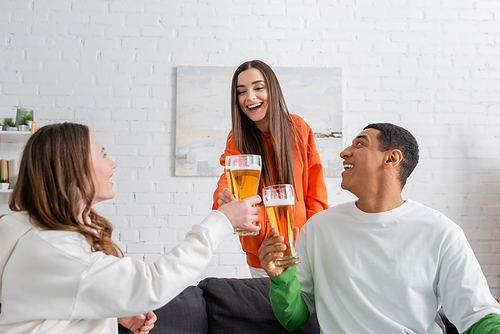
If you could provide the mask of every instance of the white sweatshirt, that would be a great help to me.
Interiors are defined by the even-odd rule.
[[[401,333],[442,333],[441,329],[433,322],[437,311],[442,304],[444,311],[461,333],[484,316],[491,313],[500,314],[500,306],[491,295],[485,277],[461,228],[439,212],[412,201],[408,200],[398,208],[386,212],[371,214],[360,211],[353,202],[342,204],[316,214],[307,223],[302,230],[297,244],[298,252],[301,262],[297,274],[304,298],[310,309],[316,309],[322,333]]]
[[[209,262],[216,247],[233,232],[233,228],[226,216],[218,211],[212,211],[199,225],[195,225],[178,246],[155,262],[148,264],[136,259],[128,257],[119,258],[99,252],[91,252],[90,246],[82,236],[75,232],[53,231],[45,231],[33,228],[21,236],[4,268],[2,268],[2,256],[6,251],[2,247],[10,247],[5,240],[9,240],[8,231],[4,233],[1,227],[3,222],[20,222],[16,226],[26,226],[30,223],[26,213],[15,213],[0,219],[0,275],[3,269],[3,275],[0,280],[1,294],[0,333],[17,334],[40,334],[44,333],[57,334],[105,334],[118,332],[117,317],[132,316],[159,308],[167,303],[186,288],[192,281],[196,279]]]

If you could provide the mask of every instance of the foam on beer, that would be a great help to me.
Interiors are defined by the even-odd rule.
[[[294,205],[295,203],[295,198],[293,197],[286,199],[270,199],[265,201],[264,204],[267,207],[281,206],[290,205]]]
[[[261,171],[261,166],[256,165],[246,166],[234,166],[234,165],[227,168],[235,171],[240,170],[256,170]]]

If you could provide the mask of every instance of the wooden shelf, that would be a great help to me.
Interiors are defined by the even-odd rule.
[[[31,133],[30,131],[0,131],[0,159],[11,160],[15,159],[18,160],[21,158],[20,152],[21,153],[26,143],[30,137]],[[13,192],[13,189],[0,189],[0,194],[8,194],[6,195],[1,195],[0,203],[5,203],[6,198]]]
[[[30,131],[0,131],[0,136],[1,142],[12,143],[22,143],[27,141],[30,135]]]

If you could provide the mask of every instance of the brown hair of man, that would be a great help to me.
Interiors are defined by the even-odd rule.
[[[87,126],[74,123],[61,123],[42,127],[33,134],[27,142],[23,152],[17,181],[10,199],[9,206],[12,211],[24,211],[29,215],[32,223],[39,228],[45,230],[72,231],[80,234],[90,243],[92,251],[101,251],[107,254],[122,257],[123,253],[111,239],[112,231],[112,225],[108,220],[95,212],[92,207],[95,191],[90,145],[90,133]]]
[[[232,78],[231,97],[231,107],[232,131],[235,144],[239,151],[243,154],[254,154],[261,155],[262,161],[262,176],[265,186],[284,183],[295,185],[293,174],[293,148],[298,138],[294,124],[288,111],[282,91],[278,80],[273,70],[268,65],[261,61],[257,60],[252,60],[241,64],[236,70]],[[273,178],[269,162],[271,158],[267,156],[265,147],[266,143],[255,123],[246,116],[239,106],[237,90],[238,76],[242,72],[252,68],[259,70],[263,75],[268,95],[268,109],[271,144],[274,152],[274,158],[276,169],[276,177]],[[263,184],[260,181],[258,194],[262,193]]]

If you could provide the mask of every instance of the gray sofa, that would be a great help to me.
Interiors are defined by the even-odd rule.
[[[151,334],[205,334],[210,333],[225,334],[260,334],[265,333],[282,334],[289,333],[279,324],[272,311],[269,299],[269,278],[254,279],[216,278],[211,277],[203,280],[196,286],[190,286],[165,306],[155,311],[158,319]],[[319,327],[315,314],[310,322],[292,333],[314,334],[319,332]],[[127,334],[132,333],[120,325],[120,334]]]
[[[154,328],[150,333],[155,334],[260,334],[266,333],[277,334],[289,333],[279,323],[274,316],[269,299],[269,278],[254,279],[216,278],[205,278],[196,286],[190,286],[170,302],[155,312],[158,318]],[[317,318],[314,313],[309,323],[292,333],[315,334],[320,334]],[[448,326],[445,333],[450,334],[458,333],[454,327],[446,318],[441,310],[441,316],[436,318],[437,322],[441,323],[442,327]],[[119,334],[130,334],[131,332],[121,326]]]

